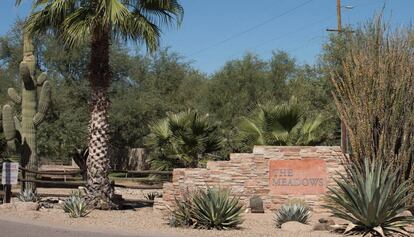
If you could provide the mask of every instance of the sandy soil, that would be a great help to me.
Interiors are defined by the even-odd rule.
[[[325,232],[297,233],[282,232],[274,227],[273,214],[269,213],[263,214],[244,214],[245,221],[238,230],[215,231],[211,230],[197,230],[185,228],[173,228],[169,226],[161,213],[155,211],[150,207],[146,207],[131,210],[111,211],[112,212],[95,210],[88,217],[75,219],[69,218],[61,209],[42,209],[39,211],[17,212],[13,210],[0,210],[0,217],[5,217],[16,218],[37,223],[46,223],[50,225],[68,227],[77,229],[78,228],[103,231],[118,231],[129,234],[146,233],[151,233],[170,234],[176,236],[186,236],[209,237],[217,236],[226,237],[245,236],[260,237],[265,236],[290,237],[288,236],[296,237],[301,236],[308,237],[334,237],[340,235]],[[312,221],[315,224],[320,216],[313,216]]]

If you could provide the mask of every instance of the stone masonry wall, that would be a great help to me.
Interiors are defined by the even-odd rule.
[[[231,188],[233,194],[239,196],[241,201],[248,207],[250,198],[257,195],[263,199],[264,205],[266,211],[273,211],[289,199],[296,198],[301,198],[311,205],[315,212],[322,212],[326,211],[322,207],[324,196],[323,194],[308,194],[284,195],[272,193],[269,187],[269,161],[274,160],[294,160],[321,159],[325,161],[328,187],[335,185],[332,178],[336,177],[338,171],[343,173],[344,169],[341,163],[343,156],[340,147],[335,146],[331,147],[327,146],[306,147],[292,146],[255,146],[252,153],[238,153],[230,154],[230,161],[212,161],[207,163],[206,169],[199,168],[193,169],[174,169],[172,182],[163,184],[163,197],[155,200],[154,208],[161,210],[165,210],[167,206],[174,206],[174,197],[188,190],[196,187],[217,186],[225,188]]]

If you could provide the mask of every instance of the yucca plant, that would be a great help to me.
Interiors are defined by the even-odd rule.
[[[68,213],[69,217],[74,218],[84,217],[88,215],[90,212],[89,208],[83,196],[81,196],[80,192],[76,193],[75,193],[65,200],[63,204],[63,209],[65,213]]]
[[[311,210],[309,206],[305,201],[297,199],[294,199],[289,201],[278,209],[275,215],[275,220],[277,229],[278,228],[280,228],[282,224],[290,221],[294,221],[299,222],[305,224],[307,224],[311,215]]]
[[[406,182],[398,183],[396,173],[390,171],[390,167],[384,167],[383,162],[379,161],[370,161],[366,159],[362,168],[358,168],[354,165],[347,166],[347,171],[349,177],[339,174],[341,178],[335,180],[339,188],[329,188],[331,193],[327,197],[331,202],[327,206],[332,212],[334,216],[344,219],[351,223],[345,228],[345,234],[356,233],[360,233],[364,236],[368,234],[382,236],[382,237],[396,233],[406,236],[412,236],[404,229],[407,225],[414,222],[414,217],[410,216],[403,216],[399,215],[409,207],[405,206],[413,195],[409,192],[411,183]]]
[[[176,206],[172,213],[172,220],[174,221],[174,225],[189,226],[206,229],[218,229],[218,230],[234,228],[243,223],[243,219],[241,218],[244,208],[237,197],[230,197],[230,189],[212,188],[208,187],[207,189],[201,189],[194,191],[190,194],[185,194],[182,200],[176,199]]]
[[[40,199],[39,198],[36,192],[30,189],[25,189],[25,190],[20,192],[18,195],[18,199],[23,202],[36,202]]]

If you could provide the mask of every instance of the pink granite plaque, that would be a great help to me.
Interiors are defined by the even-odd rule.
[[[322,194],[326,192],[327,180],[327,175],[326,162],[321,159],[304,159],[300,160],[269,160],[269,181],[270,193],[278,195],[280,194],[303,195],[307,195]]]

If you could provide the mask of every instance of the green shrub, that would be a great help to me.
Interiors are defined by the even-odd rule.
[[[335,181],[339,187],[336,189],[330,188],[331,194],[327,196],[331,203],[326,207],[330,208],[334,216],[347,220],[351,222],[345,230],[345,234],[352,233],[361,233],[364,235],[368,234],[384,236],[394,233],[398,233],[407,236],[411,235],[405,231],[405,226],[414,222],[414,217],[410,216],[400,216],[400,214],[407,209],[406,203],[412,197],[412,193],[409,192],[410,188],[410,183],[406,182],[400,183],[396,182],[397,175],[389,170],[392,167],[384,167],[382,162],[365,160],[363,167],[359,169],[352,165],[347,168],[349,178],[343,175]]]
[[[234,228],[243,223],[241,216],[243,212],[243,205],[241,205],[238,198],[234,197],[230,197],[230,190],[217,188],[209,188],[197,190],[189,194],[184,194],[182,200],[176,199],[176,207],[172,211],[170,222],[172,226],[189,226],[197,228],[210,229],[227,229]]]
[[[280,228],[282,224],[291,221],[296,221],[305,224],[307,224],[311,215],[311,210],[309,206],[307,205],[305,201],[298,199],[292,199],[278,209],[275,215],[275,217],[276,227]]]
[[[18,199],[23,202],[36,202],[40,199],[39,198],[36,192],[30,189],[25,189],[25,190],[20,192],[18,195]]]
[[[74,218],[84,217],[88,215],[90,212],[89,208],[85,200],[80,192],[76,193],[75,191],[70,197],[65,200],[63,204],[63,208],[64,212],[69,214],[69,217]]]

